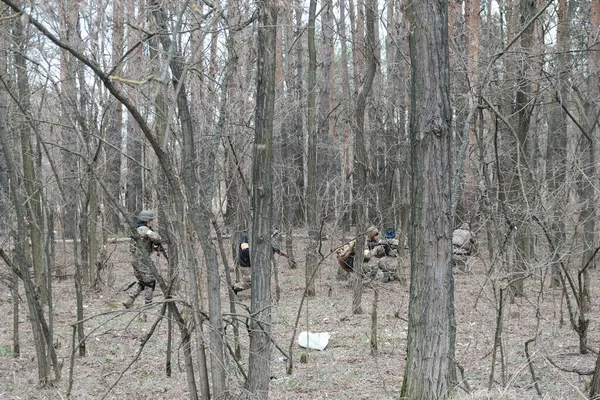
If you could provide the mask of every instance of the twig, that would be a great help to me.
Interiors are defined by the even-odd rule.
[[[528,340],[525,343],[525,350],[526,358],[532,378],[536,391],[540,397],[542,397],[542,393],[538,383],[538,379],[536,377],[535,372],[533,367],[533,363],[529,352],[529,344],[537,339],[533,338]]]
[[[464,368],[460,363],[456,362],[456,366],[459,370],[461,375],[461,381],[464,385],[464,388],[467,393],[471,393],[471,389],[469,384],[468,381],[465,376],[465,372]]]

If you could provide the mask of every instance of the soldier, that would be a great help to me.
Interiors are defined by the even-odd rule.
[[[464,222],[459,229],[454,230],[452,237],[453,250],[453,254],[458,255],[471,255],[475,249],[476,245],[476,240],[470,229],[470,225],[468,222]]]
[[[236,258],[236,263],[240,268],[241,282],[236,282],[233,287],[234,292],[237,293],[243,290],[249,289],[251,286],[251,278],[250,259],[248,234],[245,230],[240,236]]]
[[[154,215],[153,210],[142,210],[137,217],[137,227],[136,232],[139,237],[138,244],[134,239],[129,247],[132,254],[132,265],[135,277],[138,281],[134,290],[123,304],[128,309],[132,307],[135,300],[142,291],[144,291],[145,305],[152,302],[156,281],[152,273],[150,268],[146,263],[153,251],[162,247],[160,234],[152,230]]]
[[[475,250],[476,252],[477,241],[471,230],[469,222],[464,222],[459,229],[454,230],[452,237],[453,253],[452,259],[455,266],[456,264],[461,271],[467,271],[467,259]]]
[[[366,240],[363,258],[364,265],[366,266],[365,270],[370,270],[371,279],[375,278],[379,269],[383,274],[383,282],[389,282],[392,278],[396,279],[396,268],[393,266],[391,258],[396,257],[396,253],[390,244],[387,239],[380,239],[378,229],[374,226],[370,226],[365,232],[365,238]],[[337,255],[339,266],[346,271],[350,272],[354,272],[354,261],[355,253],[354,248],[357,240],[354,240],[337,250]]]
[[[248,234],[245,230],[240,236],[236,258],[236,262],[240,268],[240,271],[242,276],[241,282],[236,282],[233,287],[234,292],[237,293],[241,291],[249,289],[251,286],[251,271]],[[281,233],[279,229],[275,229],[271,237],[271,246],[274,254],[277,254],[286,257],[286,253],[281,248],[279,241]]]

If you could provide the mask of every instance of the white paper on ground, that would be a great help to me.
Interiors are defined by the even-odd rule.
[[[299,334],[298,338],[298,342],[299,346],[306,348],[314,349],[323,351],[328,344],[330,336],[329,332],[320,332],[316,333],[304,331]]]

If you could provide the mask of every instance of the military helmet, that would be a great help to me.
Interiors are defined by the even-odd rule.
[[[142,210],[137,217],[139,221],[146,222],[147,222],[154,219],[154,212],[151,210]]]
[[[375,226],[371,226],[366,230],[365,235],[370,239],[371,239],[378,235],[378,230]]]

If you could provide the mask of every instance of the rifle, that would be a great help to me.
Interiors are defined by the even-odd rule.
[[[157,253],[158,257],[162,253],[167,261],[169,260],[168,256],[164,247],[161,243],[154,245],[154,248]]]
[[[385,255],[388,256],[389,256],[391,251],[391,247],[387,241],[383,241],[383,240],[376,243],[369,242],[367,245],[368,249],[371,250],[372,250],[379,246],[383,246],[385,251]]]

